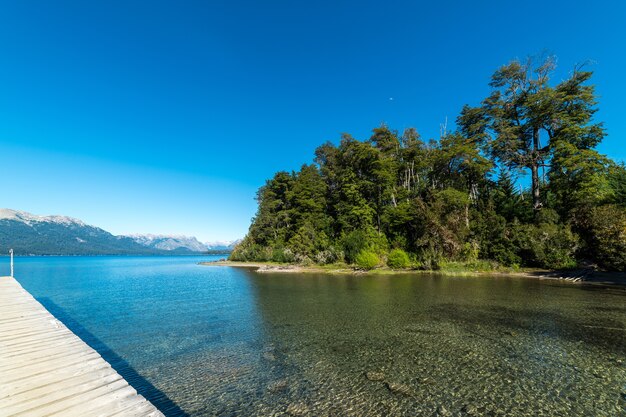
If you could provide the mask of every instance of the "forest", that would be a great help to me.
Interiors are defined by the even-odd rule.
[[[439,139],[425,140],[414,127],[398,132],[384,124],[374,129],[369,139],[360,141],[345,133],[337,145],[327,142],[316,149],[313,163],[304,165],[296,172],[277,172],[257,193],[258,209],[247,235],[229,257],[236,261],[267,261],[308,265],[345,263],[363,269],[383,268],[436,270],[451,262],[484,269],[531,267],[553,269],[595,267],[605,270],[626,271],[626,167],[599,153],[596,148],[607,134],[603,124],[594,118],[598,105],[591,72],[583,66],[576,66],[565,80],[554,82],[555,58],[514,60],[496,70],[490,81],[491,93],[475,106],[465,105],[460,112],[453,131],[442,129]]]

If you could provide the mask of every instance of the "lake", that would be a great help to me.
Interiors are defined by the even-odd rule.
[[[103,356],[129,382],[168,416],[257,416],[278,415],[345,416],[410,415],[609,416],[626,415],[626,291],[569,285],[551,281],[497,277],[448,277],[429,275],[368,276],[267,273],[259,274],[247,269],[201,266],[196,263],[219,258],[207,257],[32,257],[16,259],[16,278],[33,296]]]

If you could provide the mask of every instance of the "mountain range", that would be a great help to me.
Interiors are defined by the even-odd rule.
[[[60,215],[42,216],[10,209],[0,209],[0,254],[6,254],[11,247],[16,255],[172,255],[214,252],[229,252],[239,241],[214,242],[202,243],[194,237],[175,235],[132,234],[116,236],[100,228],[89,225],[78,219]]]

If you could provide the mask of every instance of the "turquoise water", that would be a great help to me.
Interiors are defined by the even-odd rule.
[[[16,278],[45,306],[106,358],[129,382],[169,416],[301,415],[322,416],[409,415],[612,416],[626,415],[626,291],[590,288],[515,278],[462,278],[421,275],[383,276],[347,276],[276,274],[258,274],[246,269],[201,266],[196,263],[217,257],[37,257],[16,259]]]

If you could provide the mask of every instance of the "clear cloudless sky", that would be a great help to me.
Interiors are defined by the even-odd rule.
[[[557,81],[566,77],[575,63],[589,61],[601,103],[596,119],[604,121],[609,134],[599,150],[620,161],[626,160],[626,119],[624,115],[626,52],[626,2],[620,1],[319,1],[58,1],[0,0],[0,206],[44,214],[67,214],[115,233],[170,233],[194,235],[204,241],[243,237],[256,210],[255,192],[276,170],[291,170],[311,161],[315,147],[328,140],[337,142],[342,131],[364,140],[381,121],[398,130],[414,125],[426,138],[438,136],[439,127],[448,117],[450,129],[463,103],[476,104],[489,93],[488,81],[495,68],[513,59],[549,52],[558,56]]]

